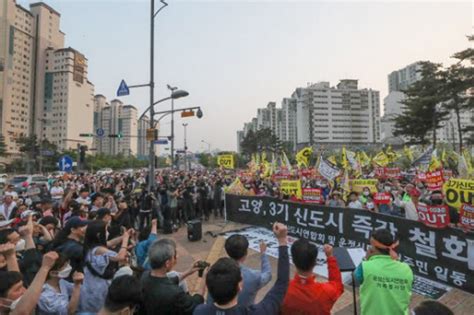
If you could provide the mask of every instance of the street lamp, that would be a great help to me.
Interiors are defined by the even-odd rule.
[[[174,98],[172,97],[171,100],[171,169],[174,169],[174,124]],[[171,96],[172,96],[178,88],[176,87],[171,87],[168,83],[167,87],[171,92]]]
[[[182,125],[184,128],[184,149],[185,153],[184,160],[184,168],[186,172],[187,170],[187,137],[186,128],[188,125],[188,123],[183,123]]]
[[[208,153],[210,154],[211,153],[211,149],[209,148],[211,148],[211,144],[203,140],[201,140],[202,143],[207,144],[208,148]]]

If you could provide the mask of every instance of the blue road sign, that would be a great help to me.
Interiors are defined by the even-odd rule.
[[[98,128],[96,131],[96,135],[99,137],[103,137],[105,133],[104,129],[102,128]]]
[[[70,156],[64,155],[59,159],[59,163],[58,163],[60,172],[61,171],[68,172],[72,172],[73,162]]]
[[[156,139],[158,140],[154,140],[154,144],[162,145],[166,145],[168,144],[168,140],[166,139]]]
[[[130,93],[129,88],[124,80],[122,80],[117,91],[117,95],[118,97],[123,96],[129,95]]]

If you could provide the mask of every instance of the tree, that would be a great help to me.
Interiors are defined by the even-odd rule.
[[[35,167],[36,161],[35,157],[38,156],[39,152],[39,148],[37,139],[36,135],[31,135],[29,136],[21,136],[15,140],[19,147],[19,151],[23,153],[26,157],[26,169],[27,173],[31,173],[32,171],[31,166],[33,166],[33,169],[37,169]]]
[[[402,102],[404,106],[403,112],[394,119],[395,123],[395,127],[394,136],[404,136],[409,138],[409,143],[418,144],[425,144],[428,142],[427,137],[428,132],[432,131],[433,135],[432,142],[433,146],[436,146],[436,130],[441,127],[441,122],[448,118],[449,113],[446,109],[439,105],[447,99],[442,89],[445,83],[445,78],[440,71],[441,65],[426,61],[421,63],[421,68],[420,72],[422,78],[403,91],[407,97]]]
[[[266,128],[255,131],[254,133],[251,129],[246,135],[241,143],[242,152],[249,155],[263,150],[267,150],[274,151],[278,149],[280,140],[275,136],[270,128]]]
[[[474,97],[472,93],[469,93],[469,89],[474,87],[474,67],[466,67],[461,63],[465,60],[474,60],[474,49],[470,48],[454,54],[452,57],[458,60],[458,62],[454,64],[447,69],[443,73],[446,83],[444,89],[448,99],[444,106],[448,110],[453,111],[456,117],[458,131],[459,145],[459,152],[461,152],[463,147],[463,132],[469,133],[471,127],[462,128],[460,116],[462,112],[474,110]]]
[[[0,133],[0,157],[4,157],[8,155],[7,152],[7,147],[5,143],[5,138],[2,133],[1,135]]]

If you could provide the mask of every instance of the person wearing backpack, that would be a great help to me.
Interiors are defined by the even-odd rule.
[[[126,230],[123,235],[120,249],[118,253],[107,249],[106,230],[106,223],[100,220],[90,222],[87,228],[84,241],[84,283],[81,288],[80,301],[78,310],[78,314],[83,313],[98,313],[104,304],[108,289],[115,272],[118,268],[118,263],[127,259],[127,248],[130,235]]]

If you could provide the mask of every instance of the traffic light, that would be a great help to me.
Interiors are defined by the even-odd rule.
[[[80,137],[94,137],[94,134],[84,133],[79,134]]]
[[[79,160],[81,164],[85,163],[85,156],[86,152],[88,149],[88,147],[84,145],[81,145],[79,149],[80,153]]]

